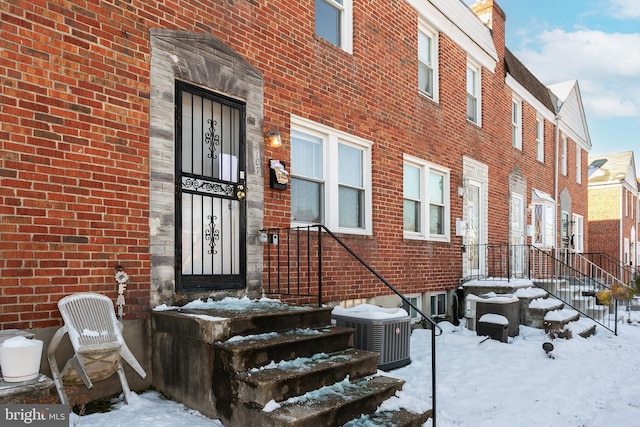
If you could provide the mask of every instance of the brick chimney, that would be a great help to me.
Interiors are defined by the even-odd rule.
[[[495,48],[501,60],[504,58],[505,40],[505,26],[506,18],[505,14],[498,4],[493,0],[479,0],[474,4],[469,7],[483,23],[491,30]]]

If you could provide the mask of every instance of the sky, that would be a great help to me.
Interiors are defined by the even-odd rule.
[[[519,334],[505,343],[487,339],[466,328],[464,321],[458,326],[442,321],[443,334],[436,337],[437,359],[437,427],[602,427],[635,425],[640,417],[640,384],[635,363],[640,353],[640,311],[620,312],[617,335],[598,327],[595,335],[585,339],[575,334],[573,338],[550,340],[543,330],[520,326]],[[144,392],[134,395],[128,406],[118,399],[110,412],[71,417],[69,426],[86,427],[121,427],[138,426],[161,427],[224,427],[219,421],[210,419],[175,402],[163,399],[157,392]],[[383,403],[384,408],[424,409],[430,402],[431,378],[431,333],[427,330],[418,329],[413,331],[410,342],[411,364],[383,374],[406,380],[403,390]],[[555,348],[548,355],[541,346],[550,341]],[[371,427],[361,421],[348,427]],[[423,427],[432,427],[429,420]]]
[[[592,145],[590,156],[633,150],[636,164],[636,173],[640,174],[640,0],[496,0],[506,15],[506,45],[543,84],[549,85],[569,80],[578,80]],[[464,0],[466,4],[472,4],[476,0]]]

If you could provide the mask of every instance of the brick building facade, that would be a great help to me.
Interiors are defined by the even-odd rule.
[[[604,254],[612,259],[637,270],[639,260],[637,247],[640,218],[638,214],[639,195],[634,156],[632,151],[589,157],[589,188],[588,192],[589,204],[589,246],[591,251]]]
[[[203,296],[261,296],[265,245],[258,236],[264,227],[286,227],[320,221],[346,241],[401,292],[422,298],[426,312],[428,296],[448,295],[470,271],[484,275],[482,259],[473,259],[461,248],[498,243],[567,246],[579,222],[579,236],[587,236],[586,160],[590,144],[577,82],[545,88],[505,47],[503,11],[491,0],[479,2],[471,10],[458,1],[315,2],[289,1],[217,1],[206,3],[186,1],[162,2],[3,2],[0,63],[2,127],[0,131],[0,323],[3,328],[48,328],[61,324],[55,302],[64,295],[85,290],[116,296],[114,269],[121,265],[128,274],[126,319],[144,319],[149,309],[162,303],[177,304]],[[385,288],[347,283],[348,274],[336,258],[334,279],[325,289],[327,301],[372,300],[390,294]],[[291,179],[286,190],[270,187],[270,159],[281,160]],[[283,142],[279,148],[266,144],[265,133],[279,131]],[[334,32],[326,32],[328,22],[340,22]],[[220,262],[219,270],[206,264]]]

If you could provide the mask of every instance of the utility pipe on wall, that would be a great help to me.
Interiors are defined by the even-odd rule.
[[[559,125],[561,118],[559,114],[555,116],[555,156],[554,163],[555,161],[554,170],[554,198],[556,210],[554,219],[556,223],[554,228],[556,232],[556,247],[560,247],[561,239],[561,233],[558,232],[560,220],[559,198],[559,144],[560,136]]]

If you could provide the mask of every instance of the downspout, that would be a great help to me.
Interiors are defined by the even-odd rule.
[[[636,225],[635,229],[635,233],[633,237],[635,244],[635,249],[634,270],[633,268],[634,274],[638,269],[638,263],[639,259],[638,254],[638,245],[640,241],[638,238],[639,227],[640,223],[640,195],[637,190],[634,198],[635,210],[634,216]],[[639,185],[636,180],[636,184]],[[635,278],[635,273],[634,276]]]
[[[625,250],[624,243],[624,217],[626,212],[624,210],[625,202],[624,197],[625,199],[625,181],[621,179],[620,184],[620,198],[619,196],[620,204],[619,208],[620,210],[619,233],[618,245],[619,249],[619,259],[621,264],[624,265],[625,263],[624,254]]]
[[[555,229],[556,231],[556,248],[560,248],[560,241],[561,237],[557,226],[560,222],[560,206],[558,198],[559,198],[559,136],[560,138],[559,124],[561,117],[559,114],[555,116],[555,159],[554,188],[554,198],[556,205],[556,213],[555,217],[556,225]]]

